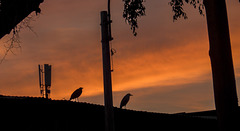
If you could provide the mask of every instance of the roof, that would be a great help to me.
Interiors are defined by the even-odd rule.
[[[103,105],[99,105],[87,103],[82,103],[65,100],[55,100],[47,99],[39,97],[28,97],[6,96],[0,96],[1,112],[3,114],[1,118],[5,120],[1,125],[6,126],[12,130],[16,127],[18,131],[22,129],[27,130],[41,131],[43,130],[47,131],[58,130],[73,130],[77,129],[79,130],[96,131],[104,131],[105,120],[104,107]],[[164,130],[173,131],[177,130],[192,131],[194,128],[194,131],[211,131],[215,131],[217,126],[216,120],[185,115],[183,114],[176,114],[156,113],[140,111],[121,109],[114,107],[114,113],[115,125],[116,131],[149,130],[147,131]],[[9,124],[13,125],[15,126],[9,126]]]
[[[4,35],[9,34],[12,29],[25,18],[32,12],[34,11],[38,11],[39,12],[40,10],[39,5],[45,0],[0,0],[0,38],[1,39]]]

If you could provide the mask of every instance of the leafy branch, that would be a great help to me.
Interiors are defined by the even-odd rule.
[[[145,2],[145,0],[123,0],[124,4],[123,18],[125,18],[125,20],[131,27],[131,29],[135,37],[137,35],[136,28],[138,28],[138,20],[137,22],[138,17],[144,16],[145,14],[145,5],[144,7],[143,2]]]
[[[172,1],[168,3],[172,6],[172,11],[174,12],[173,19],[174,21],[178,19],[179,18],[184,17],[182,18],[186,19],[188,18],[186,13],[183,8],[184,2],[193,6],[195,9],[198,8],[200,15],[204,16],[203,9],[204,11],[204,5],[202,1],[203,0],[170,0]]]

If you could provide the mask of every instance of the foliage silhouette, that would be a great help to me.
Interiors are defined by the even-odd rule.
[[[35,20],[35,19],[34,15],[28,15],[32,13],[34,10],[37,16],[41,11],[41,9],[39,7],[40,3],[41,3],[45,0],[0,0],[0,39],[7,34],[10,34],[12,31],[12,36],[7,42],[6,41],[4,47],[5,45],[6,50],[1,60],[0,59],[0,64],[1,64],[9,52],[12,52],[14,55],[14,51],[13,53],[12,49],[21,47],[20,43],[21,43],[19,39],[20,39],[19,34],[21,30],[22,29],[26,28],[33,32],[36,36],[36,33],[35,33],[30,25],[30,22]]]
[[[179,18],[184,17],[182,18],[186,19],[188,18],[186,13],[183,8],[184,4],[184,2],[193,6],[195,9],[198,8],[200,15],[204,15],[203,11],[204,9],[204,5],[202,1],[203,0],[170,0],[172,1],[168,3],[172,6],[172,11],[174,12],[173,19],[174,21],[178,19]]]
[[[124,5],[123,18],[125,18],[125,21],[131,26],[131,30],[132,30],[134,36],[136,36],[137,35],[136,28],[138,28],[138,20],[137,22],[138,17],[144,16],[145,14],[145,6],[143,4],[144,0],[122,0],[124,1]]]
[[[226,4],[225,0],[171,0],[170,4],[174,13],[173,20],[177,20],[177,19],[182,17],[185,19],[188,17],[183,9],[184,2],[193,5],[194,8],[198,8],[200,14],[203,15],[203,9],[206,9],[207,22],[209,39],[209,43],[210,47],[209,54],[211,62],[212,72],[213,85],[214,91],[215,105],[217,113],[219,128],[223,131],[233,130],[237,128],[239,116],[237,94],[236,89],[236,85],[234,71],[232,58],[231,45],[229,31]]]
[[[219,122],[219,127],[223,130],[228,130],[229,128],[236,129],[237,127],[236,119],[240,113],[238,113],[237,109],[238,103],[236,89],[236,85],[233,64],[232,60],[231,45],[229,33],[228,20],[227,15],[226,4],[225,0],[170,0],[169,5],[171,6],[174,13],[173,17],[173,21],[177,20],[178,18],[182,18],[187,19],[187,13],[183,10],[184,3],[189,4],[198,9],[200,15],[204,16],[203,10],[206,9],[207,22],[208,28],[209,41],[210,49],[209,54],[211,61],[212,73],[214,92],[215,100],[215,104],[217,111]],[[135,36],[136,36],[136,28],[138,28],[137,23],[137,17],[145,14],[145,8],[142,4],[143,0],[122,0],[125,2],[124,9],[124,13],[123,17],[124,17],[131,27]]]

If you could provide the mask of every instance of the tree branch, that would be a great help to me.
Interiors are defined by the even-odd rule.
[[[145,7],[142,3],[146,1],[143,0],[122,0],[124,1],[124,5],[123,18],[125,18],[126,23],[128,23],[131,27],[131,29],[135,37],[137,35],[136,28],[138,28],[138,24],[137,19],[140,17],[145,15]]]
[[[185,2],[186,3],[192,5],[195,9],[198,8],[199,12],[200,15],[204,16],[203,9],[204,11],[204,5],[202,0],[170,0],[172,1],[168,3],[172,6],[172,11],[174,12],[173,19],[174,21],[178,19],[179,18],[184,17],[182,18],[186,19],[188,18],[186,13],[183,8]]]
[[[0,64],[4,63],[3,62],[6,58],[6,57],[10,52],[15,55],[14,51],[12,50],[15,49],[21,49],[21,44],[20,37],[19,33],[20,33],[22,29],[28,29],[32,32],[37,36],[37,34],[33,29],[30,22],[35,21],[35,15],[31,15],[27,17],[13,29],[12,30],[12,36],[6,41],[4,46],[5,48],[6,49],[4,54],[1,60],[0,59]]]

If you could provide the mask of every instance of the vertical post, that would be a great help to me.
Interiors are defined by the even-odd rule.
[[[48,99],[48,84],[46,84],[47,78],[46,80],[48,69],[48,64],[44,64],[44,68],[45,78],[44,76],[45,80],[45,98]]]
[[[101,11],[101,25],[102,43],[102,50],[103,68],[104,87],[104,95],[105,113],[105,130],[108,131],[114,131],[114,118],[113,113],[114,115],[113,109],[112,90],[111,72],[110,57],[109,38],[109,27],[108,25],[109,23],[107,15],[107,11]]]
[[[38,65],[39,73],[39,82],[40,92],[43,97],[44,97],[43,92],[43,70],[41,65]]]
[[[44,98],[44,83],[43,85],[44,81],[44,69],[43,71],[44,67],[43,66],[39,66],[41,67],[41,73],[42,85],[41,89],[43,98]]]
[[[44,76],[45,80],[45,96],[48,100],[49,97],[51,84],[51,65],[48,64],[44,64],[44,68],[45,78]]]
[[[215,103],[219,125],[220,131],[229,131],[238,129],[237,125],[238,119],[238,104],[236,88],[235,78],[233,65],[231,47],[229,31],[227,13],[225,0],[204,0],[204,3],[206,11],[208,31],[210,48],[209,54],[211,60],[212,72],[214,91]]]
[[[42,70],[40,65],[38,65],[39,73],[39,81],[40,89],[41,91],[42,84],[42,80],[41,73],[42,75]]]
[[[45,85],[45,98],[48,99],[48,92],[47,94],[48,90],[48,86]]]

